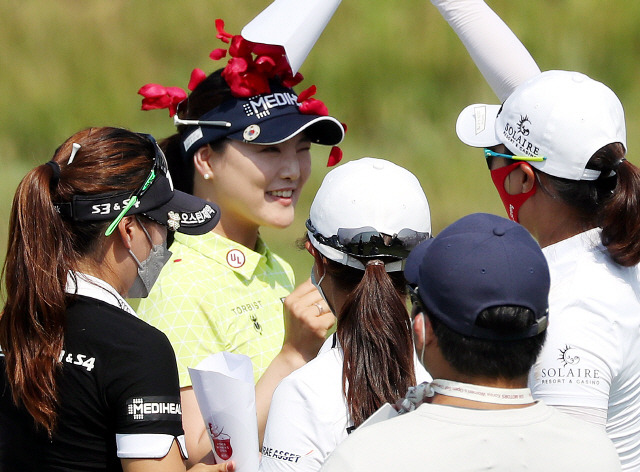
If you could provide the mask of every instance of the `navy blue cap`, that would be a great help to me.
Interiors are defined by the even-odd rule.
[[[222,122],[226,124],[214,125],[208,124],[188,125],[187,130],[182,133],[182,152],[185,159],[190,159],[197,150],[204,145],[225,138],[263,145],[271,145],[281,143],[305,130],[312,143],[328,145],[338,145],[344,137],[344,129],[341,123],[334,117],[301,113],[295,92],[291,89],[274,82],[269,85],[271,90],[269,93],[247,98],[235,98],[228,100],[199,118],[198,122]]]
[[[447,227],[435,238],[422,242],[410,253],[405,266],[405,277],[410,284],[418,287],[418,295],[425,309],[451,329],[463,335],[492,340],[507,340],[528,338],[538,334],[546,329],[548,317],[548,299],[550,280],[548,265],[540,247],[524,227],[507,219],[490,214],[476,213],[464,217]],[[520,333],[502,334],[496,331],[476,326],[477,316],[486,309],[497,306],[520,306],[532,310],[537,321]]]

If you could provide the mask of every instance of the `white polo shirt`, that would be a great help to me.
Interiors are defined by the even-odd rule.
[[[607,411],[606,430],[619,454],[624,470],[640,470],[640,275],[637,266],[625,268],[613,262],[600,241],[600,229],[593,229],[543,249],[549,263],[551,278],[549,329],[547,340],[530,376],[529,382],[535,397],[550,405],[595,408]]]
[[[325,341],[317,357],[281,381],[274,393],[268,417],[263,445],[260,471],[319,471],[328,456],[348,435],[347,428],[353,426],[349,416],[348,408],[342,389],[343,352],[334,333]],[[414,354],[417,383],[433,380]]]

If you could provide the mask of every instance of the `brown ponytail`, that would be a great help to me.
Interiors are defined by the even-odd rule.
[[[640,169],[624,159],[617,167],[617,185],[612,195],[604,204],[601,211],[600,224],[602,228],[602,240],[613,260],[623,266],[632,266],[640,263]]]
[[[568,205],[572,206],[585,228],[602,227],[602,242],[608,249],[610,255],[615,262],[623,266],[632,266],[640,263],[640,169],[624,159],[626,150],[621,143],[613,143],[603,147],[594,154],[585,167],[600,172],[600,176],[594,181],[562,179],[545,174],[545,179],[554,189],[557,195]]]
[[[66,304],[63,284],[70,266],[67,255],[72,253],[71,239],[53,205],[49,188],[53,170],[51,166],[41,165],[28,173],[18,187],[13,203],[9,226],[10,237],[4,271],[7,300],[0,323],[0,345],[5,353],[7,372],[15,399],[20,398],[36,421],[50,431],[54,426],[54,416],[56,400],[55,375],[63,342],[63,330]]]
[[[393,403],[405,394],[409,386],[416,384],[413,354],[413,345],[405,299],[406,295],[405,282],[402,272],[387,273],[383,264],[378,260],[369,263],[363,271],[331,262],[326,265],[329,274],[339,280],[344,287],[351,292],[338,316],[337,335],[344,352],[343,387],[351,418],[356,427],[386,402]],[[353,289],[349,290],[349,285],[355,285]]]
[[[61,169],[59,183],[52,179],[55,165],[41,165],[29,172],[18,186],[12,205],[9,227],[9,241],[3,274],[7,297],[0,320],[0,346],[5,356],[6,372],[14,401],[23,404],[37,424],[45,428],[50,434],[55,427],[57,398],[56,375],[61,366],[59,358],[63,347],[67,296],[64,291],[69,271],[77,270],[80,262],[97,264],[105,240],[104,231],[110,222],[88,223],[63,220],[54,207],[54,203],[70,202],[74,195],[82,194],[87,195],[127,190],[133,191],[141,185],[151,168],[151,160],[154,153],[153,144],[145,138],[129,131],[116,128],[93,128],[76,133],[59,148],[52,159]],[[82,145],[72,165],[67,165],[74,142]]]

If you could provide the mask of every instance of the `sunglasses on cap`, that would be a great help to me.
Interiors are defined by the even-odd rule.
[[[426,239],[430,238],[430,232],[419,232],[406,228],[393,235],[387,235],[376,230],[372,227],[350,228],[339,228],[337,234],[327,238],[317,231],[309,218],[305,224],[309,231],[318,242],[350,255],[364,257],[390,256],[405,259],[413,248]]]
[[[521,161],[529,161],[542,162],[548,158],[541,156],[519,156],[508,154],[499,153],[486,148],[484,148],[484,155],[487,160],[488,165],[490,166],[490,159],[496,157],[501,157],[507,159]]]
[[[115,219],[109,226],[105,232],[105,236],[110,236],[114,231],[119,223],[129,210],[134,206],[138,206],[141,198],[148,190],[159,175],[162,175],[170,179],[170,175],[168,172],[168,165],[164,154],[157,143],[154,137],[150,134],[138,133],[138,135],[148,140],[153,144],[154,148],[153,166],[149,174],[142,185],[135,191],[130,196],[127,203]],[[174,188],[172,182],[170,187]]]

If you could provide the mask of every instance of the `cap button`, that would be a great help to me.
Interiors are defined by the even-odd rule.
[[[373,165],[374,169],[381,170],[385,169],[384,168],[384,163],[380,162],[374,162]]]
[[[506,232],[504,228],[500,227],[495,227],[493,230],[494,235],[499,236],[503,236],[505,233]]]

